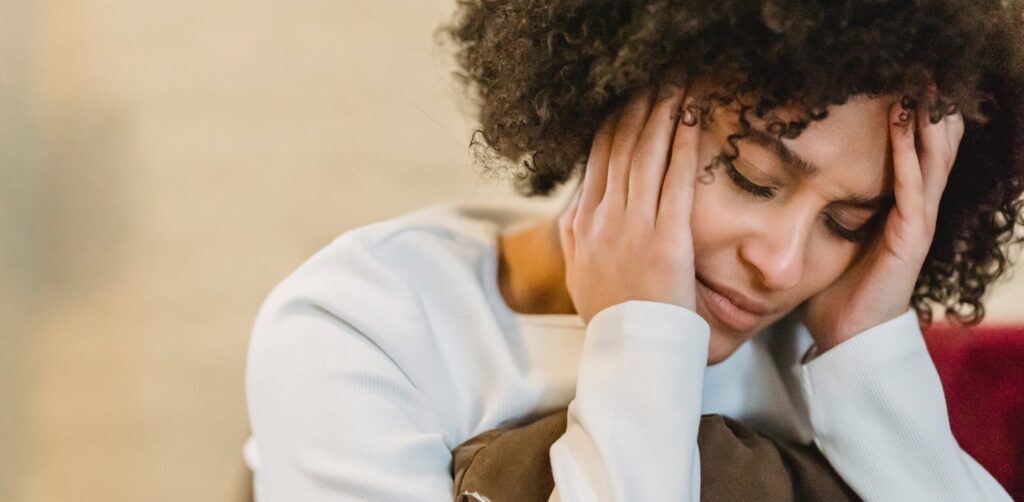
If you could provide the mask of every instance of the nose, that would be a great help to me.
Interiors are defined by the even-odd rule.
[[[813,217],[806,214],[798,215],[792,214],[786,215],[776,215],[763,219],[759,229],[751,234],[740,247],[740,257],[754,269],[764,287],[773,290],[785,290],[795,287],[801,280]]]

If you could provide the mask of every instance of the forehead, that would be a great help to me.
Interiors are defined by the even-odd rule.
[[[773,164],[786,168],[785,174],[796,177],[806,177],[817,182],[833,196],[844,198],[848,196],[871,197],[883,192],[891,186],[892,166],[888,121],[890,108],[897,98],[893,96],[873,97],[853,96],[844,104],[829,107],[827,117],[819,121],[812,121],[797,138],[777,140],[786,148],[771,148],[768,142],[774,135],[762,134],[763,138],[742,139],[737,142],[742,155],[782,157],[773,159]],[[712,127],[715,134],[723,139],[740,129],[737,108],[725,109],[720,121],[717,109]],[[747,113],[753,131],[768,131],[768,124]],[[783,110],[778,112],[778,120],[792,120],[798,116],[792,112]],[[783,154],[786,149],[794,154],[790,159]],[[806,165],[801,169],[796,160],[804,161]]]

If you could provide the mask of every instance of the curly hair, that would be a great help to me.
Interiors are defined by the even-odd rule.
[[[1024,222],[1024,10],[1019,0],[876,0],[842,1],[806,0],[724,1],[648,0],[458,0],[455,16],[436,33],[440,42],[454,41],[459,69],[455,75],[475,102],[479,127],[469,142],[488,171],[514,170],[517,191],[524,196],[546,195],[584,167],[593,136],[602,120],[637,90],[670,82],[682,86],[699,78],[713,77],[717,92],[700,100],[703,117],[721,105],[739,106],[741,130],[729,138],[732,145],[749,131],[748,113],[769,122],[769,132],[788,139],[798,136],[810,122],[826,118],[828,106],[844,104],[852,95],[903,95],[911,103],[927,98],[931,84],[937,87],[938,99],[928,101],[932,123],[960,109],[965,119],[965,132],[947,186],[940,205],[935,236],[910,301],[925,325],[932,324],[931,302],[942,307],[953,322],[965,327],[980,323],[985,314],[982,298],[988,286],[1012,266],[1007,250],[1023,240],[1014,230]],[[797,120],[778,120],[775,110],[796,110]]]

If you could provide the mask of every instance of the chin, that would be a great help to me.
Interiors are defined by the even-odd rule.
[[[717,332],[714,328],[712,328],[709,346],[709,351],[707,363],[709,367],[723,361],[733,354],[738,349],[741,344],[752,337],[738,337]]]
[[[743,343],[752,338],[757,334],[758,330],[748,333],[738,333],[734,331],[724,329],[718,325],[717,319],[709,312],[705,312],[698,306],[698,314],[708,322],[710,329],[709,352],[707,364],[712,365],[722,362],[734,353]]]

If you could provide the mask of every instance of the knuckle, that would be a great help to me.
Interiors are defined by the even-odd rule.
[[[569,227],[572,234],[579,237],[586,238],[588,235],[588,219],[579,215],[578,217],[573,219],[567,226]]]
[[[592,222],[603,224],[615,224],[620,217],[622,210],[619,206],[620,202],[617,198],[606,196],[595,209],[592,218]]]
[[[673,250],[663,241],[656,241],[646,249],[646,253],[650,262],[657,264],[663,264],[671,261],[673,257]]]
[[[606,219],[595,219],[588,228],[588,236],[593,243],[600,245],[611,244],[615,226]]]
[[[565,208],[564,209],[559,216],[559,223],[562,225],[566,225],[570,223],[578,216],[580,212],[579,207],[579,200],[577,194],[577,198],[571,201],[570,205]]]
[[[646,167],[649,163],[649,157],[646,151],[640,150],[634,154],[630,161],[630,167],[629,165],[630,172],[642,172]],[[641,149],[643,146],[641,144]]]
[[[564,235],[569,235],[573,233],[573,223],[575,219],[570,217],[566,214],[564,214],[559,218],[558,225],[559,231]]]
[[[661,270],[674,270],[678,267],[682,266],[683,256],[681,246],[674,245],[667,241],[660,241],[649,247],[648,258],[653,266]]]

